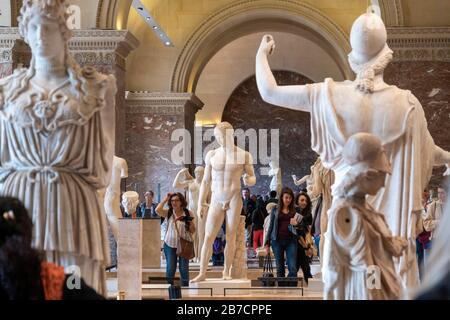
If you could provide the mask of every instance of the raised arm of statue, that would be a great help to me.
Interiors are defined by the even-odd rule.
[[[297,180],[297,179],[296,175],[292,175],[293,180],[295,185],[298,186],[299,186],[306,182],[307,180],[310,176],[311,175],[306,175],[300,179]]]
[[[434,165],[437,166],[446,165],[447,169],[444,174],[444,176],[450,175],[450,152],[446,151],[441,148],[437,146],[435,146],[434,151]]]
[[[273,37],[270,35],[264,35],[256,56],[256,80],[259,91],[264,101],[279,106],[291,109],[308,112],[310,111],[310,105],[311,85],[302,85],[278,86],[269,65],[267,57],[268,55],[272,54],[275,48],[275,43]]]
[[[174,180],[173,185],[174,188],[184,189],[188,188],[190,183],[194,181],[194,179],[190,174],[188,170],[188,168],[184,168],[178,172]]]
[[[199,217],[203,217],[203,215],[208,209],[208,196],[211,192],[212,168],[211,162],[211,158],[216,150],[212,150],[207,153],[205,160],[205,168],[203,178],[200,187],[198,202],[198,210],[197,214]]]
[[[255,185],[256,183],[256,177],[254,172],[253,161],[252,155],[248,152],[246,152],[246,161],[244,167],[244,172],[243,179],[244,185],[250,187]]]

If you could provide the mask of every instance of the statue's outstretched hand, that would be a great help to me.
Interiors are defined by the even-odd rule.
[[[447,169],[446,170],[443,175],[444,176],[450,176],[450,164],[446,164]]]
[[[266,56],[273,54],[273,53],[275,49],[275,42],[272,36],[270,35],[264,35],[261,42],[258,52],[263,54]]]

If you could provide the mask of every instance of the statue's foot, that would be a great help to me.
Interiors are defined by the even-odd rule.
[[[222,280],[232,280],[232,277],[230,276],[230,272],[226,271],[224,271],[223,274]]]
[[[200,274],[189,282],[194,283],[200,282],[206,280],[206,274],[201,274],[200,272]]]

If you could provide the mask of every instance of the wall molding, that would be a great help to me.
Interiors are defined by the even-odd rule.
[[[450,27],[442,27],[438,28],[434,27],[388,27],[388,44],[394,52],[394,61],[450,61]]]
[[[404,17],[402,4],[401,0],[380,0],[379,3],[382,17],[384,22],[387,27],[395,27],[404,25]]]
[[[204,104],[195,94],[189,93],[152,92],[141,91],[139,92],[133,92],[127,91],[125,96],[126,96],[127,113],[134,114],[138,113],[153,114],[163,114],[167,115],[172,114],[185,114],[186,110],[192,108],[190,111],[194,112],[194,114],[202,108]]]
[[[74,30],[72,38],[69,41],[69,49],[71,53],[79,63],[83,65],[90,64],[98,64],[102,65],[115,64],[125,71],[125,60],[129,53],[139,46],[139,42],[136,37],[126,30]],[[19,42],[23,43],[26,46],[21,39],[17,28],[13,27],[0,28],[0,63],[5,62],[12,62],[12,51],[14,46]]]

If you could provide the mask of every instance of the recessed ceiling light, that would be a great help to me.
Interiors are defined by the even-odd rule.
[[[138,7],[138,9],[142,11],[143,9],[143,7]]]
[[[152,19],[150,17],[146,17],[146,21],[147,19],[148,21]]]
[[[159,28],[156,26],[151,27],[155,30]]]
[[[166,42],[165,43],[166,46],[170,46],[172,44],[168,41]]]

